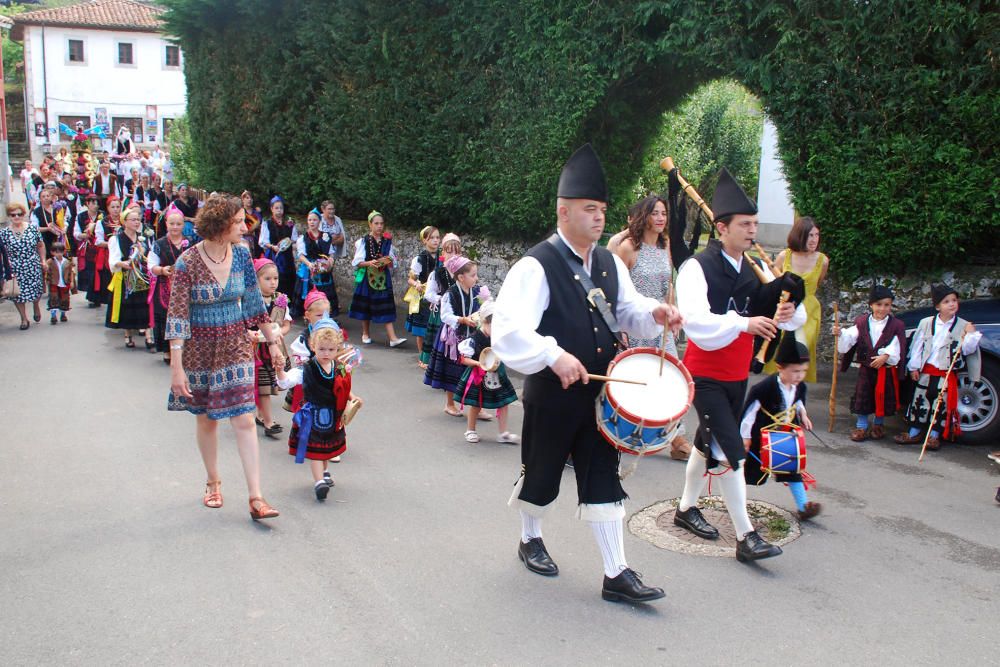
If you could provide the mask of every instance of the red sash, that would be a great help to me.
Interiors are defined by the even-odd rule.
[[[875,391],[875,413],[876,417],[885,417],[885,406],[886,398],[885,394],[886,384],[886,376],[891,375],[892,380],[895,392],[895,403],[896,410],[900,410],[900,394],[898,374],[895,367],[884,365],[877,370],[877,379]]]
[[[956,373],[952,372],[948,376],[946,391],[946,407],[943,436],[944,439],[951,440],[961,434],[960,417],[957,410],[958,396],[958,386]],[[921,373],[934,377],[944,377],[946,372],[928,363],[921,369]],[[929,428],[933,429],[934,424],[929,424]]]
[[[101,281],[101,270],[108,266],[109,256],[108,248],[105,246],[96,248],[93,273],[94,271],[94,279],[93,286],[95,292],[100,292],[102,288]]]

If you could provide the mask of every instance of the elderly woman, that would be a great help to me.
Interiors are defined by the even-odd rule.
[[[43,264],[45,256],[45,247],[37,227],[28,223],[27,210],[21,203],[14,202],[7,205],[6,212],[10,223],[9,227],[0,229],[0,243],[4,247],[12,272],[18,283],[19,294],[12,299],[21,319],[20,330],[29,329],[25,303],[33,302],[33,319],[38,322],[41,318],[39,301],[43,291]]]
[[[109,288],[111,295],[107,308],[105,324],[107,328],[125,330],[125,347],[134,348],[133,332],[145,333],[147,349],[153,350],[152,333],[149,329],[148,302],[149,278],[147,268],[148,241],[142,233],[141,207],[133,201],[121,214],[122,225],[108,241],[108,262],[112,277]]]
[[[252,327],[259,326],[274,357],[281,354],[273,328],[264,326],[269,320],[249,253],[239,242],[246,230],[245,215],[240,199],[220,194],[209,199],[199,212],[196,221],[197,232],[204,239],[184,252],[176,262],[172,274],[165,336],[169,343],[172,376],[168,410],[192,412],[197,418],[197,441],[208,476],[202,504],[213,509],[223,505],[217,460],[219,420],[228,419],[235,434],[249,493],[249,512],[254,521],[276,517],[280,514],[263,499],[260,486],[259,446],[254,418],[256,392],[252,341],[256,335],[247,334]]]
[[[818,250],[820,231],[812,217],[801,217],[795,221],[787,238],[788,248],[779,253],[775,260],[775,264],[780,266],[783,272],[790,271],[801,276],[805,284],[805,298],[802,303],[807,313],[807,321],[795,334],[808,347],[811,359],[816,360],[816,350],[821,322],[822,308],[816,296],[819,286],[825,280],[829,266],[829,258]],[[816,381],[816,363],[810,363],[806,375],[805,382],[812,383]],[[777,367],[772,360],[765,367],[765,373],[777,373]]]
[[[666,300],[671,289],[673,276],[672,256],[667,234],[668,216],[666,201],[657,194],[650,194],[629,209],[629,224],[627,231],[614,252],[622,259],[637,290],[641,295],[659,300]],[[648,339],[629,336],[629,348],[641,347],[664,348],[666,352],[674,357],[678,356],[673,333],[666,331],[660,336]],[[687,460],[690,454],[691,446],[684,436],[683,424],[671,444],[671,457],[677,460]]]

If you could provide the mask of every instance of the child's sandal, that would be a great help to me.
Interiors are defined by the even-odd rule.
[[[223,505],[223,498],[221,492],[221,480],[216,480],[206,482],[205,494],[203,500],[203,504],[209,508],[221,508]]]
[[[472,430],[468,430],[464,433],[466,442],[474,444],[480,442],[480,437],[476,431]]]

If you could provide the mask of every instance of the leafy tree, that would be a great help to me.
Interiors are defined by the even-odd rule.
[[[558,169],[573,148],[591,140],[604,160],[612,194],[612,217],[621,219],[667,112],[703,83],[726,77],[740,81],[759,101],[780,132],[779,148],[797,210],[820,220],[834,265],[846,273],[942,265],[974,249],[994,259],[1000,240],[995,231],[1000,215],[1000,156],[996,128],[1000,112],[995,48],[1000,39],[996,0],[608,0],[599,3],[574,0],[403,0],[391,3],[356,0],[167,0],[169,29],[184,46],[192,150],[207,188],[276,191],[307,205],[334,195],[348,212],[378,207],[395,223],[435,223],[451,229],[536,238],[550,228]]]
[[[750,196],[754,197],[757,189],[761,151],[760,144],[763,128],[763,118],[759,102],[746,88],[732,80],[717,80],[701,86],[674,109],[663,113],[661,133],[651,141],[643,160],[644,168],[633,190],[637,198],[651,191],[665,192],[665,178],[658,164],[663,157],[671,155],[687,180],[709,201],[714,187],[714,178],[720,168],[726,166],[744,187]]]

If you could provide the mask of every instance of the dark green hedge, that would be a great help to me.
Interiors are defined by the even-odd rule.
[[[1000,164],[997,147],[998,98],[995,47],[1000,39],[995,3],[912,0],[787,0],[701,0],[574,2],[562,0],[478,0],[381,2],[300,0],[167,0],[169,26],[184,47],[193,151],[211,189],[280,191],[296,205],[333,195],[352,213],[378,206],[396,224],[437,223],[451,229],[533,237],[551,225],[555,184],[561,163],[576,144],[592,139],[605,161],[614,197],[612,214],[622,220],[628,191],[643,167],[642,157],[663,113],[699,84],[723,75],[739,79],[761,100],[781,133],[781,148],[798,211],[817,217],[825,232],[824,244],[840,268],[853,272],[945,263],[964,251],[995,252]]]

